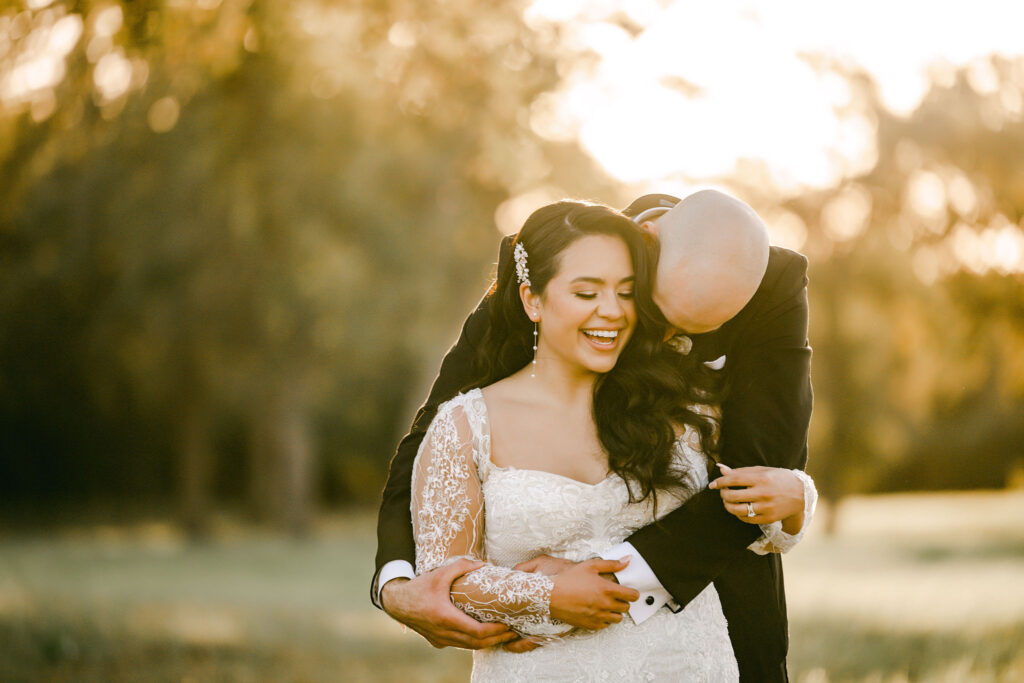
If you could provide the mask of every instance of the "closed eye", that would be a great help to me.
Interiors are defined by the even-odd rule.
[[[577,292],[573,294],[578,298],[588,300],[592,300],[596,298],[597,294],[596,292]]]

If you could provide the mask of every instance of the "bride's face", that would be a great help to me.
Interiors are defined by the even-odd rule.
[[[526,296],[528,312],[535,321],[539,320],[540,331],[537,355],[539,365],[547,361],[557,360],[575,370],[604,373],[612,369],[635,328],[636,316],[633,298],[634,270],[626,244],[617,237],[602,235],[588,235],[575,241],[561,253],[559,270],[549,282],[541,297]]]

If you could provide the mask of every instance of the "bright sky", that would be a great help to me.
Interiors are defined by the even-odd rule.
[[[816,73],[800,54],[820,54],[864,67],[877,80],[886,105],[897,114],[913,111],[928,87],[930,73],[939,77],[962,65],[973,65],[972,85],[982,90],[994,80],[982,60],[993,53],[1015,56],[1024,54],[1024,3],[1001,0],[973,0],[970,4],[926,2],[922,0],[860,0],[856,3],[807,0],[685,2],[585,0],[535,0],[525,14],[531,24],[563,23],[571,48],[594,50],[600,59],[569,74],[562,91],[536,105],[530,122],[541,135],[557,139],[579,138],[588,151],[615,177],[643,188],[668,188],[709,181],[732,174],[741,159],[761,160],[782,192],[798,192],[806,187],[827,186],[874,163],[873,124],[857,113],[837,113],[851,98],[845,82],[834,75]],[[621,11],[643,31],[634,37],[607,18]]]
[[[820,58],[865,69],[878,84],[885,104],[898,115],[913,111],[933,80],[948,80],[957,68],[968,66],[970,83],[980,94],[997,92],[1005,110],[1022,116],[1024,71],[1018,71],[1020,82],[1002,87],[986,60],[995,53],[1011,58],[1024,56],[1024,1],[974,0],[968,4],[899,0],[712,0],[534,0],[525,12],[525,20],[541,34],[553,23],[561,27],[560,45],[573,55],[593,53],[596,58],[567,61],[562,67],[563,86],[533,104],[529,123],[538,134],[555,140],[578,140],[606,170],[637,194],[654,190],[684,196],[697,187],[716,184],[754,168],[781,194],[798,194],[810,188],[835,186],[844,178],[870,169],[876,159],[874,122],[851,104],[851,92],[843,77],[811,65]],[[51,116],[57,104],[53,89],[66,76],[65,60],[91,26],[86,52],[101,106],[122,102],[125,93],[146,83],[149,66],[141,57],[129,58],[114,39],[123,26],[121,6],[98,4],[85,20],[53,0],[26,0],[26,8],[39,11],[35,25],[27,13],[0,16],[0,60],[10,53],[11,41],[24,38],[24,48],[0,74],[0,104],[14,109],[26,105],[37,122]],[[956,228],[941,253],[922,248],[915,250],[915,267],[926,281],[958,265],[978,271],[1024,272],[1024,229],[1010,223]],[[972,195],[957,181],[923,170],[910,180],[911,205],[924,215],[944,217],[946,204]],[[837,242],[853,238],[870,218],[870,201],[854,189],[841,195],[821,218],[826,233]],[[506,200],[494,216],[500,231],[515,232],[533,208],[562,196],[558,188],[540,187]],[[795,215],[765,216],[776,243],[801,248],[807,229]],[[151,104],[147,120],[155,132],[170,130],[178,120],[181,105],[170,95]],[[396,23],[388,38],[397,45],[416,41]],[[200,8],[215,9],[221,0],[194,0]],[[909,248],[909,239],[900,239],[897,248]]]

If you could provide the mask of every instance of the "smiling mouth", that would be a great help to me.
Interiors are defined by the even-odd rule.
[[[615,346],[620,330],[583,330],[582,333],[593,343],[599,346],[604,346],[611,347]]]

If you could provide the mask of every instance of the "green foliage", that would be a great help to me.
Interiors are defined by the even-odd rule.
[[[496,250],[495,207],[508,197],[542,185],[612,201],[627,199],[579,150],[538,138],[527,124],[532,103],[558,85],[562,51],[557,28],[527,29],[520,4],[454,0],[441,11],[430,3],[255,0],[183,3],[102,1],[31,3],[0,11],[0,256],[0,496],[35,503],[109,498],[132,502],[179,495],[187,523],[201,531],[216,500],[245,500],[261,517],[302,529],[310,500],[369,503],[376,497],[388,459],[462,318],[481,294]],[[1023,470],[1024,378],[1024,283],[1018,271],[987,267],[966,247],[981,231],[1020,230],[1024,195],[1020,64],[994,58],[995,91],[976,92],[965,74],[936,87],[909,118],[894,117],[881,106],[868,77],[839,68],[854,90],[852,107],[877,131],[877,163],[870,171],[829,189],[786,199],[759,185],[737,187],[766,215],[786,210],[807,228],[816,404],[811,437],[811,470],[825,494],[926,487],[1001,486]]]
[[[533,98],[556,82],[553,61],[521,22],[519,5],[452,2],[442,12],[410,3],[355,4],[267,2],[79,4],[6,15],[26,26],[3,66],[15,69],[18,52],[32,51],[31,30],[45,37],[69,17],[84,16],[82,37],[67,57],[67,77],[20,103],[10,102],[0,121],[13,135],[0,156],[0,261],[0,404],[5,432],[14,435],[2,456],[16,476],[3,478],[6,496],[168,493],[168,475],[182,480],[188,517],[205,517],[209,490],[250,497],[267,516],[280,518],[308,497],[315,471],[328,475],[323,491],[340,499],[376,497],[382,471],[417,394],[460,318],[482,292],[497,243],[492,216],[497,203],[535,178],[518,171],[518,155],[560,154],[521,124]],[[106,83],[103,62],[131,69],[128,81]],[[30,98],[57,100],[50,112]]]
[[[782,201],[780,207],[800,217],[809,234],[803,249],[810,257],[811,343],[815,350],[812,373],[816,402],[811,429],[811,470],[825,496],[836,497],[859,491],[993,487],[1008,485],[1024,463],[1020,446],[1024,441],[1024,340],[1021,330],[1024,283],[1019,260],[1008,267],[1000,264],[997,246],[976,247],[983,234],[1004,230],[1020,234],[1024,203],[1018,158],[1024,149],[1022,114],[1000,104],[1022,94],[1021,65],[993,59],[993,69],[1000,79],[996,93],[980,94],[970,86],[964,70],[948,86],[936,85],[909,118],[895,117],[882,106],[867,76],[845,72],[855,94],[853,107],[877,127],[877,162],[870,171],[833,188]],[[748,187],[768,213],[778,210],[780,202]]]

